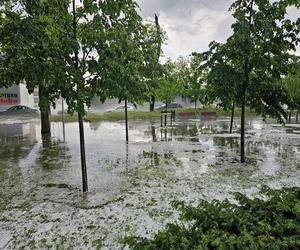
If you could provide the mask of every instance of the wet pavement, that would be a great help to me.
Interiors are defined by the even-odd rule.
[[[9,249],[31,248],[44,249],[52,248],[67,249],[73,248],[80,249],[117,249],[121,248],[119,241],[125,236],[136,235],[149,237],[167,223],[178,220],[178,215],[171,205],[173,200],[183,200],[196,204],[198,199],[232,199],[232,192],[241,192],[251,196],[257,195],[260,185],[268,185],[275,188],[286,186],[300,186],[300,126],[281,127],[277,124],[266,124],[258,118],[248,120],[246,142],[247,164],[239,164],[239,120],[235,121],[234,134],[228,134],[230,120],[227,118],[205,121],[195,119],[176,121],[173,127],[160,128],[160,121],[142,121],[130,122],[130,141],[128,146],[125,142],[125,130],[123,122],[85,123],[86,149],[89,186],[89,194],[81,195],[81,175],[78,132],[78,123],[66,123],[65,143],[63,140],[62,123],[52,123],[52,138],[41,138],[39,120],[33,119],[17,120],[11,118],[0,120],[0,248]]]

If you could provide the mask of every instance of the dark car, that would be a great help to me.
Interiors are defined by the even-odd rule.
[[[0,113],[2,115],[11,115],[28,114],[38,114],[38,110],[34,109],[31,108],[26,106],[20,105],[16,106],[13,106],[7,109],[7,110]]]
[[[68,110],[64,110],[64,111],[61,110],[57,112],[57,115],[62,115],[64,112],[64,115],[68,115]]]
[[[173,103],[167,104],[167,109],[174,109],[180,108],[184,107],[180,104],[175,102],[171,102]],[[164,104],[160,106],[155,108],[155,110],[165,110],[166,108],[166,104]]]

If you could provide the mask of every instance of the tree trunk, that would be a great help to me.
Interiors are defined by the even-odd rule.
[[[197,98],[195,101],[195,111],[197,108]]]
[[[127,144],[129,140],[128,125],[128,108],[127,110],[128,105],[126,104],[128,104],[127,95],[125,98],[125,119],[126,135],[126,142]]]
[[[152,138],[153,142],[156,142],[157,141],[156,134],[156,130],[154,124],[151,124],[151,130]]]
[[[249,25],[248,36],[246,42],[247,43],[245,51],[244,72],[244,79],[242,83],[241,104],[241,125],[240,152],[240,159],[241,163],[245,163],[245,117],[246,97],[246,91],[250,81],[249,76],[249,63],[250,55],[251,47],[250,49],[251,41],[251,37],[252,17],[252,12],[253,8],[254,0],[252,0],[250,4],[250,10]]]
[[[49,134],[49,135],[51,134],[51,130],[49,116],[49,106],[48,101],[43,92],[43,86],[41,85],[39,85],[39,105],[41,116],[41,133],[42,135]]]
[[[83,192],[87,192],[88,190],[87,170],[86,163],[85,143],[84,130],[84,128],[83,119],[79,111],[78,113],[79,130],[80,136],[80,143],[81,159],[82,177],[82,184]]]
[[[42,134],[42,144],[43,148],[49,148],[51,145],[51,135],[49,134]]]
[[[81,162],[82,176],[82,182],[83,192],[87,192],[88,190],[87,172],[86,163],[85,146],[84,129],[83,118],[81,112],[81,111],[78,107],[78,121],[79,125],[80,141]],[[75,0],[72,1],[73,9],[73,30],[74,40],[77,41],[77,28],[76,11]],[[79,63],[78,50],[77,48],[74,52],[75,58],[75,67],[76,71],[79,71]],[[80,92],[81,85],[77,82],[77,88],[78,100],[80,100],[81,93]]]
[[[299,110],[297,110],[296,113],[296,124],[298,124],[299,112]]]
[[[241,135],[240,142],[240,159],[241,163],[245,163],[245,115],[246,97],[246,90],[249,83],[249,57],[246,57],[245,61],[244,70],[244,80],[242,84],[242,88],[241,105],[241,126],[240,137]]]
[[[291,123],[291,121],[292,111],[289,111],[288,122],[290,125]]]
[[[245,163],[245,115],[246,97],[246,90],[249,83],[249,58],[248,55],[245,59],[244,72],[244,80],[242,84],[242,88],[241,105],[241,125],[240,138],[240,159],[241,163]]]
[[[245,163],[245,97],[243,96],[242,102],[241,119],[241,130],[240,147],[240,159],[241,163]],[[244,86],[243,89],[245,89]]]
[[[235,104],[233,101],[232,108],[231,116],[230,131],[230,135],[232,133],[233,127],[234,114],[235,110]]]
[[[155,13],[155,20],[156,32],[157,52],[157,56],[156,61],[157,65],[159,65],[159,61],[161,52],[161,45],[162,41],[160,33],[160,27],[158,17]],[[150,112],[154,112],[154,109],[156,98],[154,95],[151,95],[150,108]],[[155,81],[157,80],[155,76],[156,74],[155,70],[153,70],[153,80]],[[155,83],[154,85],[156,85]]]
[[[151,97],[150,108],[150,112],[154,112],[155,100],[155,96],[152,95]]]
[[[62,102],[62,116],[63,130],[63,140],[65,143],[65,111],[64,104],[64,100],[65,99],[61,98]]]

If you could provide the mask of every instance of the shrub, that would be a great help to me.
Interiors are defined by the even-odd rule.
[[[174,206],[181,211],[181,220],[187,223],[175,224],[168,224],[164,230],[156,234],[153,239],[149,239],[137,237],[129,237],[124,239],[123,243],[128,245],[132,249],[221,249],[259,249],[300,249],[300,188],[286,188],[279,190],[274,190],[264,187],[261,192],[262,198],[257,198],[251,199],[239,193],[234,195],[239,204],[232,204],[228,200],[222,201],[216,201],[209,202],[202,199],[197,207],[187,205],[183,202],[174,202]]]

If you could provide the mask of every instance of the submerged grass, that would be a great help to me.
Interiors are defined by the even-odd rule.
[[[97,114],[95,113],[87,113],[83,120],[88,122],[111,121],[120,121],[125,119],[125,116],[123,112],[108,112],[106,113]],[[215,112],[219,116],[230,116],[232,111],[218,108],[204,107],[206,108],[185,108],[176,110],[176,115],[180,115],[182,113],[195,113],[196,116],[200,116],[202,112]],[[129,111],[128,114],[128,120],[151,120],[160,119],[161,114],[160,111],[153,112],[143,111]],[[69,114],[65,116],[65,122],[77,122],[77,115],[69,115]],[[57,122],[62,121],[62,115],[52,115],[49,119],[53,122]],[[250,109],[246,109],[246,115],[250,116],[255,115]],[[240,108],[235,110],[235,117],[240,116],[241,112]]]

